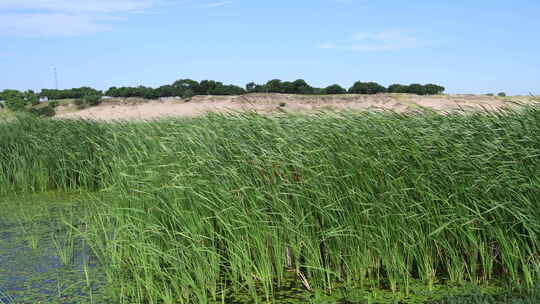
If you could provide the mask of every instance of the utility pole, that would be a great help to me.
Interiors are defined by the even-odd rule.
[[[57,70],[55,66],[54,70],[55,82],[55,87],[57,91],[58,89],[58,83]]]
[[[55,85],[55,89],[58,90],[58,82],[57,71],[56,67],[51,68],[53,69],[54,77]]]

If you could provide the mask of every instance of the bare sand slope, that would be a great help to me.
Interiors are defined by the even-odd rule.
[[[520,104],[528,104],[535,103],[534,98],[521,96],[513,97],[495,97],[475,95],[451,95],[421,96],[405,94],[349,95],[335,95],[321,96],[277,94],[248,94],[240,96],[196,96],[189,100],[177,99],[168,99],[156,101],[133,98],[118,98],[108,99],[102,105],[78,111],[72,106],[58,108],[57,118],[78,118],[98,120],[149,120],[169,117],[202,115],[208,112],[232,112],[253,111],[264,114],[269,114],[275,112],[301,112],[349,110],[358,111],[367,111],[390,110],[398,112],[416,111],[424,107],[439,112],[446,113],[458,111],[493,110],[516,107]]]

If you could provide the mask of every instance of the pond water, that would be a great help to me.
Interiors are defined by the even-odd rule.
[[[106,284],[106,277],[100,270],[97,262],[83,240],[59,222],[59,218],[52,217],[54,213],[38,202],[29,209],[25,208],[9,208],[14,205],[7,206],[4,199],[4,206],[0,200],[0,208],[4,209],[0,216],[0,304],[54,303],[110,303],[103,291]]]

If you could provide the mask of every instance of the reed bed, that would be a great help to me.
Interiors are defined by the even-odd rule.
[[[99,190],[88,204],[92,211],[86,221],[86,237],[105,266],[122,303],[227,303],[231,294],[246,293],[256,302],[271,302],[279,289],[293,281],[304,290],[331,294],[338,289],[352,290],[368,286],[387,289],[403,298],[411,297],[411,288],[419,282],[429,290],[438,284],[482,284],[501,280],[529,290],[536,285],[540,274],[539,236],[540,228],[540,110],[532,107],[517,111],[443,115],[434,113],[355,113],[267,116],[248,113],[235,115],[213,114],[198,118],[165,120],[157,122],[129,122],[103,123],[87,121],[32,120],[23,118],[0,125],[0,192],[84,189]]]

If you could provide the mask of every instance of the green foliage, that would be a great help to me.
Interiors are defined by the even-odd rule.
[[[498,96],[501,97],[506,97],[507,96],[506,93],[502,92],[498,93]]]
[[[99,95],[86,95],[88,96],[84,96],[81,98],[75,99],[74,103],[77,107],[79,109],[83,109],[85,108],[99,105],[102,101],[102,97]]]
[[[102,101],[102,99],[100,95],[87,95],[82,98],[84,102],[90,106],[95,106],[99,105]]]
[[[138,97],[142,98],[149,97],[150,99],[154,99],[161,96],[155,92],[154,93],[154,89],[147,87],[141,86],[136,87],[119,87],[121,88],[112,87],[105,92],[105,95],[113,97]]]
[[[47,105],[47,106],[39,108],[31,108],[29,111],[30,113],[38,116],[47,117],[53,117],[56,113],[54,106],[53,106],[50,104]]]
[[[253,82],[249,82],[251,83],[246,84],[246,92],[251,93],[252,93],[256,92],[257,84]]]
[[[74,98],[72,99],[82,98],[85,96],[93,95],[97,95],[102,96],[102,92],[98,90],[88,87],[79,87],[81,88],[76,88],[61,90],[48,89],[44,89],[40,92],[39,96],[43,97],[47,97],[50,99],[63,99]]]
[[[388,87],[388,92],[391,93],[408,93],[409,89],[408,90],[408,86],[399,84],[393,84]]]
[[[373,82],[361,82],[359,81],[354,84],[351,88],[349,88],[348,92],[354,94],[376,94],[386,92],[386,88],[383,86],[377,83]]]
[[[194,96],[195,96],[195,95],[194,91],[190,89],[186,89],[182,94],[181,98],[182,97],[184,99],[188,99],[188,100]]]
[[[113,97],[137,97],[149,99],[157,99],[161,97],[187,96],[204,95],[240,95],[245,93],[245,90],[237,86],[231,85],[224,85],[223,83],[210,80],[204,80],[199,83],[196,81],[189,79],[181,79],[170,85],[166,85],[155,89],[153,88],[141,86],[137,87],[120,87],[122,88],[112,87],[106,91],[105,95]]]
[[[488,96],[494,96],[494,94],[492,93],[488,93],[484,95]]]
[[[33,90],[29,90],[23,93],[24,97],[24,98],[27,104],[34,105],[34,106],[39,104],[39,95],[32,91]]]
[[[261,292],[270,303],[292,276],[298,289],[309,284],[315,295],[334,294],[341,288],[350,292],[383,289],[397,302],[428,293],[438,293],[440,281],[453,286],[490,283],[500,280],[528,289],[539,281],[538,252],[540,248],[539,199],[540,144],[534,134],[540,134],[540,109],[527,108],[516,112],[476,113],[469,115],[351,113],[303,115],[264,116],[249,114],[235,116],[214,114],[191,119],[164,120],[159,122],[105,123],[82,121],[19,119],[0,126],[0,193],[62,189],[107,189],[86,202],[92,209],[84,223],[93,250],[104,264],[119,297],[127,303],[159,303],[168,298],[180,303],[217,303],[226,292],[237,291],[255,299]]]
[[[12,111],[24,111],[27,104],[27,102],[25,99],[25,94],[22,92],[15,90],[5,90],[1,93],[1,97],[5,102],[5,106]]]
[[[398,84],[394,84],[388,87],[388,93],[406,93],[420,95],[434,95],[441,94],[445,91],[444,87],[433,84],[428,84],[424,85],[418,84],[404,85]]]
[[[335,84],[330,86],[329,86],[324,89],[324,94],[346,94],[347,92],[348,91],[337,84]]]
[[[524,294],[512,291],[494,295],[490,294],[483,294],[478,292],[474,294],[470,295],[465,295],[445,297],[445,298],[434,301],[429,301],[424,304],[533,304],[540,303],[540,294],[538,291],[538,287]]]
[[[424,85],[424,91],[425,95],[433,95],[442,94],[445,90],[445,88],[441,86],[433,84],[428,84]]]
[[[191,79],[180,79],[169,85],[165,85],[155,88],[142,86],[132,87],[112,87],[103,93],[93,88],[85,87],[63,90],[57,90],[43,89],[38,95],[32,91],[22,92],[11,90],[4,91],[6,96],[12,96],[13,92],[17,92],[17,98],[10,97],[12,101],[11,107],[18,109],[28,104],[37,105],[40,97],[47,97],[51,100],[71,98],[80,99],[86,96],[101,96],[105,95],[113,97],[136,97],[150,99],[157,99],[161,97],[167,97],[205,95],[241,95],[247,93],[274,93],[297,94],[343,94],[347,92],[340,85],[336,84],[323,88],[312,87],[304,79],[298,79],[292,82],[273,79],[262,85],[251,82],[246,85],[245,89],[234,85],[228,85],[212,80],[202,80],[200,83]],[[396,84],[392,85],[387,89],[383,86],[374,82],[357,82],[349,89],[349,93],[362,94],[374,94],[386,92],[395,93],[407,93],[423,95],[432,94],[441,94],[445,88],[434,84],[412,84],[408,86]],[[4,96],[0,92],[0,100]]]
[[[265,86],[267,92],[270,93],[284,93],[285,91],[284,85],[283,84],[281,80],[277,79],[273,79],[273,80],[268,81]]]

